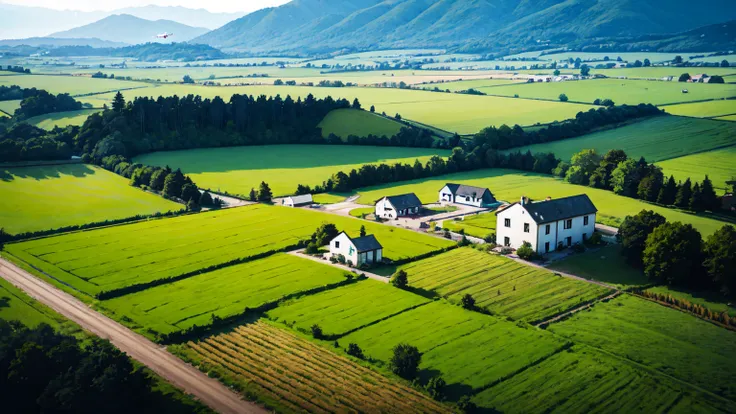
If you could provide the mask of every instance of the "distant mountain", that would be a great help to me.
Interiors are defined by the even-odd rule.
[[[208,32],[207,28],[193,27],[169,20],[160,20],[152,21],[125,14],[107,16],[99,21],[65,31],[52,34],[48,37],[67,38],[97,38],[103,40],[133,44],[139,44],[149,42],[169,43],[176,42],[184,42]],[[164,32],[172,33],[175,35],[167,39],[157,39],[156,35]]]
[[[18,39],[12,39],[0,40],[0,46],[15,46],[24,45],[36,47],[43,47],[52,48],[66,46],[90,46],[96,48],[107,48],[122,47],[128,45],[125,43],[109,41],[93,38],[64,38],[42,37],[30,37],[32,38]]]
[[[492,51],[500,48],[546,45],[565,45],[586,40],[677,33],[736,18],[736,0],[712,0],[700,6],[685,0],[378,0],[294,0],[279,7],[260,10],[238,19],[193,40],[220,48],[253,52],[289,52],[318,53],[348,50],[399,48],[462,48],[475,51]]]
[[[710,25],[686,32],[673,35],[645,36],[632,39],[621,39],[610,46],[606,44],[604,47],[588,46],[586,50],[600,49],[604,51],[613,47],[618,51],[636,51],[657,50],[663,52],[691,52],[714,51],[733,51],[736,47],[736,21]]]
[[[166,60],[172,60],[186,62],[202,60],[224,59],[230,57],[219,50],[203,44],[175,43],[166,44],[156,43],[146,43],[130,46],[111,48],[95,48],[87,46],[65,46],[43,51],[45,56],[58,57],[103,56],[133,58],[141,61],[152,62]]]
[[[141,7],[134,7],[115,10],[114,14],[127,14],[148,20],[159,20],[163,19],[170,20],[194,27],[203,27],[212,30],[220,27],[246,14],[245,12],[233,13],[214,13],[204,9],[192,9],[179,6],[171,6],[167,7],[152,5]]]

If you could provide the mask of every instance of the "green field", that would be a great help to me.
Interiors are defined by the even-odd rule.
[[[597,132],[580,137],[512,149],[506,152],[525,152],[529,149],[532,153],[551,152],[563,160],[568,160],[576,153],[583,149],[595,149],[602,155],[612,149],[622,149],[632,158],[644,157],[649,162],[661,161],[736,144],[736,124],[724,122],[673,116],[658,116],[616,128]]]
[[[710,310],[715,313],[721,313],[726,312],[732,317],[736,317],[736,308],[732,302],[718,292],[691,292],[678,290],[664,286],[656,286],[645,290],[650,292],[667,295],[696,304],[698,304]]]
[[[676,180],[683,180],[690,178],[695,181],[702,181],[707,173],[719,195],[727,188],[730,190],[730,186],[726,184],[727,181],[736,180],[736,145],[730,147],[686,156],[668,160],[656,163],[663,169],[664,176],[674,175]],[[736,142],[736,124],[734,124],[734,131],[732,136]]]
[[[580,413],[589,412],[612,413],[658,413],[662,412],[679,413],[720,413],[732,412],[736,408],[733,403],[723,401],[662,376],[650,373],[618,359],[584,346],[575,346],[569,350],[556,354],[536,365],[476,395],[473,400],[478,406],[498,409],[505,413]]]
[[[669,67],[652,67],[630,68],[604,69],[591,69],[591,74],[601,74],[610,77],[623,77],[635,79],[660,79],[671,76],[675,78],[673,83],[678,83],[684,88],[688,88],[691,83],[682,83],[676,82],[680,75],[687,72],[691,75],[706,73],[709,75],[719,75],[724,76],[736,73],[736,68],[732,67],[727,68],[699,67],[681,67],[671,66]],[[574,69],[569,70],[574,72]]]
[[[722,226],[723,222],[673,209],[661,207],[638,200],[617,195],[612,192],[583,186],[573,185],[547,175],[500,169],[485,169],[468,172],[445,175],[440,177],[408,181],[397,184],[390,184],[362,189],[358,202],[367,204],[384,196],[396,195],[414,192],[425,203],[436,202],[438,191],[448,182],[452,182],[489,188],[497,199],[512,202],[519,200],[523,195],[539,200],[549,197],[557,198],[585,193],[589,196],[598,209],[597,221],[617,226],[628,215],[634,215],[644,209],[651,210],[663,215],[670,221],[679,221],[692,224],[705,236],[710,235]]]
[[[59,112],[42,115],[26,119],[25,122],[43,129],[50,130],[57,126],[63,128],[67,126],[81,126],[87,119],[90,115],[100,111],[97,109],[86,109],[82,110],[76,111]]]
[[[19,75],[17,76],[6,76],[0,77],[0,85],[8,86],[13,85],[17,85],[23,88],[32,88],[43,89],[54,94],[67,93],[73,96],[77,95],[115,91],[123,89],[146,87],[150,85],[144,83],[118,80],[116,79],[95,79],[87,77],[67,76],[35,75]]]
[[[422,88],[427,89],[433,89],[436,87],[443,91],[448,90],[455,92],[471,89],[481,90],[481,88],[488,88],[501,85],[507,85],[517,83],[523,83],[523,81],[507,79],[476,79],[472,80],[469,80],[422,85]]]
[[[432,149],[388,147],[310,145],[279,145],[275,146],[255,146],[203,149],[153,153],[136,157],[134,161],[149,165],[163,166],[168,165],[174,168],[181,168],[183,172],[191,177],[198,186],[216,191],[225,191],[247,197],[252,187],[257,190],[261,181],[265,181],[269,184],[274,196],[290,195],[295,192],[298,184],[313,186],[321,184],[335,173],[342,171],[349,173],[351,169],[358,169],[361,165],[375,163],[413,163],[418,157],[424,164],[433,155],[448,156],[450,151]]]
[[[469,248],[461,248],[400,267],[407,272],[410,286],[431,291],[458,303],[465,294],[471,294],[476,301],[476,305],[497,314],[510,317],[516,320],[533,321],[541,320],[562,312],[605,294],[608,289],[592,284],[558,276],[547,270],[525,265],[504,257],[490,254]]]
[[[443,221],[442,226],[454,232],[458,232],[463,229],[466,235],[483,238],[495,233],[496,228],[496,222],[497,222],[495,213],[491,212],[489,213],[479,214],[471,216],[464,216],[462,220],[447,220]]]
[[[736,114],[736,100],[731,99],[729,100],[718,100],[692,103],[667,106],[664,109],[669,113],[676,115],[703,118],[720,117]]]
[[[627,62],[633,62],[637,60],[643,61],[648,58],[652,63],[656,63],[668,61],[672,61],[678,54],[687,60],[686,54],[680,53],[635,52],[587,52],[572,51],[545,55],[538,58],[551,61],[562,61],[579,58],[584,61],[600,61],[593,64],[602,63],[605,57],[609,57],[609,61],[615,63],[618,57]]]
[[[298,329],[308,332],[312,325],[316,324],[321,327],[325,335],[343,335],[354,330],[429,302],[425,298],[377,281],[368,279],[343,287],[304,297],[281,305],[268,313],[269,318],[289,324]]]
[[[729,121],[733,122],[736,121],[736,115],[728,115],[730,116],[726,116],[715,118],[713,119],[724,121]]]
[[[624,295],[608,302],[596,304],[592,310],[578,313],[563,322],[550,325],[548,329],[573,341],[587,344],[650,367],[660,372],[733,400],[736,395],[736,387],[732,381],[733,373],[736,363],[733,356],[736,351],[736,333],[714,325],[682,312],[675,311],[664,306],[628,295]]]
[[[390,359],[392,347],[400,343],[406,343],[417,347],[422,354],[419,377],[441,374],[450,386],[463,393],[482,388],[533,363],[556,352],[563,346],[564,342],[537,328],[523,328],[504,320],[470,311],[438,301],[398,315],[355,332],[339,340],[341,346],[356,342],[369,357],[385,361]]]
[[[370,135],[391,137],[397,134],[404,125],[400,123],[369,112],[351,109],[338,109],[331,112],[326,116],[318,126],[322,129],[322,134],[325,138],[332,134],[345,139],[351,135],[362,137]]]
[[[22,291],[0,277],[0,319],[11,321],[19,321],[26,325],[32,327],[44,323],[55,326],[62,321],[61,317],[50,309],[31,298]]]
[[[93,222],[131,217],[136,215],[179,210],[184,206],[128,185],[128,180],[115,174],[91,165],[65,165],[13,168],[0,168],[0,226],[11,234],[48,229]]]
[[[586,279],[599,281],[618,286],[623,289],[633,286],[637,286],[647,284],[647,280],[642,271],[637,269],[626,262],[621,254],[621,246],[616,244],[597,249],[593,249],[580,254],[575,254],[554,262],[547,267],[551,270],[572,274]]]
[[[11,254],[52,274],[58,279],[85,293],[93,294],[177,276],[234,260],[252,257],[296,245],[299,241],[307,239],[322,223],[329,222],[355,236],[363,224],[369,233],[375,235],[384,247],[384,256],[396,260],[416,256],[451,246],[452,242],[401,229],[308,210],[256,205],[245,207],[183,216],[69,234],[5,246]]]
[[[277,301],[289,295],[340,282],[345,280],[344,271],[327,265],[323,265],[285,254],[277,254],[267,258],[218,270],[132,294],[105,301],[101,304],[119,317],[127,317],[149,330],[164,334],[188,328],[194,325],[204,326],[210,323],[213,315],[224,318],[243,313],[245,308],[256,308],[265,304]]]
[[[727,98],[736,96],[736,85],[724,84],[710,84],[690,83],[686,85],[676,82],[667,82],[635,80],[607,79],[594,79],[592,80],[540,83],[514,85],[493,87],[491,91],[483,91],[493,95],[506,96],[518,95],[522,98],[532,98],[552,100],[557,100],[560,94],[566,94],[571,102],[580,102],[591,103],[596,99],[611,99],[617,104],[630,104],[649,103],[659,105],[702,100]],[[689,89],[689,94],[682,94],[683,88]]]
[[[9,116],[13,116],[16,109],[20,108],[20,100],[10,100],[8,101],[0,101],[0,111],[4,113]]]

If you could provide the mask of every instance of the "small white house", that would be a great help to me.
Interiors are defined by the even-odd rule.
[[[458,184],[448,183],[439,191],[439,203],[445,203],[458,204],[479,207],[489,207],[497,203],[496,199],[488,188],[483,188]]]
[[[348,265],[359,266],[363,264],[368,264],[379,263],[383,260],[382,251],[382,246],[373,235],[368,235],[353,239],[348,236],[345,232],[341,232],[340,234],[330,241],[330,255],[334,257],[341,255],[344,257]]]
[[[282,206],[293,207],[307,206],[313,204],[313,198],[311,194],[306,194],[304,195],[300,195],[287,197],[282,200]]]
[[[376,217],[388,219],[397,219],[399,218],[418,214],[422,208],[422,203],[414,193],[410,193],[403,195],[384,197],[377,201],[375,205],[375,213]]]
[[[496,235],[498,244],[515,249],[521,247],[524,242],[529,242],[534,250],[539,254],[543,254],[584,242],[594,234],[597,209],[586,194],[563,198],[536,202],[530,202],[525,198],[496,213],[497,219]]]

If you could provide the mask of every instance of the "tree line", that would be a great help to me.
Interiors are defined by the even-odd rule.
[[[8,65],[4,68],[0,65],[0,70],[8,71],[16,73],[27,74],[31,74],[31,70],[29,68],[25,68],[21,66],[12,65]]]
[[[25,123],[7,125],[12,121],[1,121],[5,118],[0,118],[0,162],[31,161],[44,161],[70,159],[73,153],[74,140],[78,133],[79,127],[71,126],[64,128],[55,127],[52,131],[47,131]]]

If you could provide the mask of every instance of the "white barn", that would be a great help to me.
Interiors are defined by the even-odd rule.
[[[303,195],[291,196],[282,199],[282,205],[290,207],[296,207],[305,206],[313,204],[313,198],[311,194],[307,194]]]
[[[563,198],[529,203],[525,197],[519,203],[515,203],[496,213],[497,219],[496,235],[498,244],[517,249],[525,242],[529,242],[534,250],[539,254],[544,254],[555,250],[559,247],[567,247],[584,242],[594,234],[597,209],[586,194]]]
[[[414,193],[400,195],[396,196],[383,197],[375,203],[375,214],[377,218],[393,219],[397,219],[400,217],[404,217],[418,214],[422,208],[422,203]]]
[[[439,203],[446,203],[459,204],[477,207],[489,207],[497,203],[496,199],[488,188],[483,188],[451,183],[447,183],[439,192]]]
[[[347,263],[356,267],[365,264],[379,263],[383,260],[382,251],[382,246],[373,235],[368,235],[353,239],[348,236],[345,232],[341,232],[340,234],[330,241],[330,255],[334,257],[341,255],[345,258]]]

